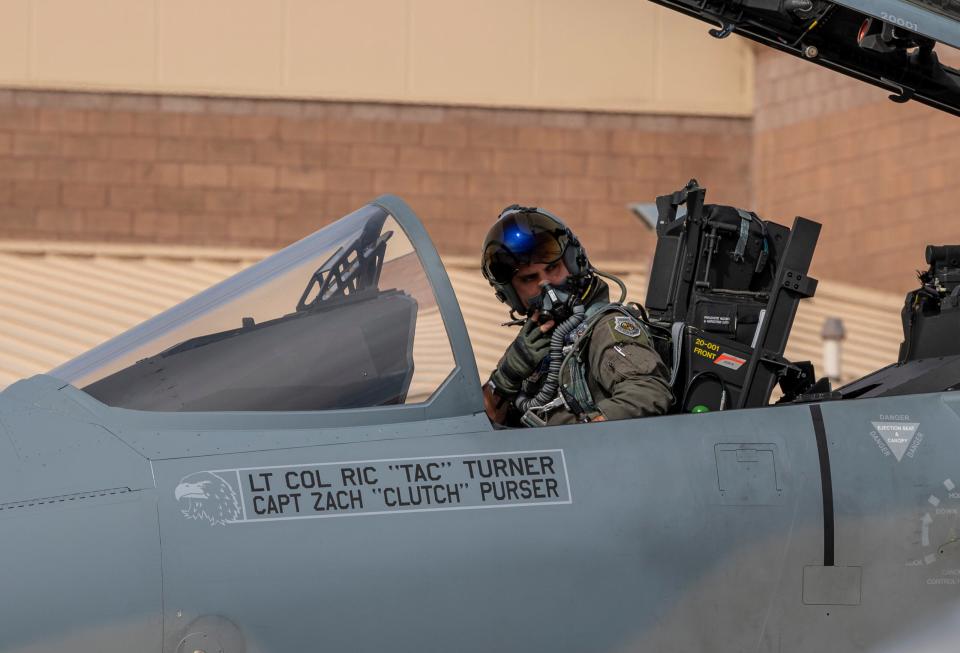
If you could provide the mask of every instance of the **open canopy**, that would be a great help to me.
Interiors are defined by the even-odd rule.
[[[422,229],[412,214],[401,220],[380,204],[371,204],[341,219],[238,274],[51,371],[51,375],[76,386],[109,406],[152,411],[317,411],[427,402],[457,367],[434,287],[445,286],[430,278],[420,256],[424,248],[435,257],[430,240],[410,237],[402,221]]]
[[[709,32],[714,37],[723,38],[733,33],[888,90],[895,101],[914,100],[956,115],[960,115],[960,71],[942,63],[943,45],[960,49],[960,0],[741,0],[651,0],[656,3],[715,25]]]

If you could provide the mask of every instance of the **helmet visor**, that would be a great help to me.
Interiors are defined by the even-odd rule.
[[[561,259],[569,243],[569,232],[564,226],[551,217],[538,212],[523,211],[509,214],[497,222],[488,233],[485,242],[482,264],[485,276],[499,283],[508,283],[522,266],[534,263],[551,264]]]

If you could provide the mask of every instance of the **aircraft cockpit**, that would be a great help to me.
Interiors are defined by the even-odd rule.
[[[456,366],[432,285],[411,240],[386,208],[370,204],[214,287],[53,371],[53,375],[70,382],[107,406],[154,411],[313,411],[420,403],[427,400]]]
[[[52,371],[51,375],[74,385],[107,406],[157,412],[329,411],[419,405],[439,416],[481,412],[479,378],[469,340],[453,290],[429,237],[412,211],[398,198],[385,196],[231,278]],[[693,179],[684,188],[658,198],[657,244],[646,295],[644,320],[662,358],[671,372],[675,414],[766,406],[778,385],[781,403],[820,401],[948,389],[960,382],[960,357],[947,333],[959,326],[960,310],[954,310],[960,279],[957,248],[931,248],[927,256],[932,265],[924,287],[908,296],[901,360],[844,388],[832,389],[826,379],[817,379],[813,363],[788,361],[783,356],[799,302],[815,293],[818,282],[808,275],[821,225],[799,216],[789,228],[742,209],[705,203],[706,190]]]

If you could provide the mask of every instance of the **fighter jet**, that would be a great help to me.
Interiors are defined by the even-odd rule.
[[[898,364],[840,392],[824,386],[808,363],[786,361],[781,354],[797,304],[816,290],[806,271],[820,227],[799,217],[790,229],[741,210],[704,204],[705,190],[694,183],[660,198],[659,242],[647,302],[649,326],[673,372],[677,403],[672,415],[617,422],[499,431],[485,417],[472,349],[450,282],[421,222],[400,199],[386,195],[234,277],[46,374],[18,382],[0,394],[0,531],[4,555],[0,646],[4,651],[586,650],[862,650],[904,632],[955,601],[960,503],[960,397],[947,389],[960,380],[955,339],[937,351],[928,329],[960,315],[938,288],[958,286],[955,252],[934,255],[926,309],[940,301],[939,314],[916,313],[917,341]],[[766,405],[776,382],[786,392],[779,406]]]
[[[944,632],[960,605],[960,354],[960,247],[929,247],[922,283],[905,301],[900,360],[843,388],[832,388],[809,363],[783,357],[796,308],[818,285],[807,273],[821,229],[802,217],[785,226],[745,209],[708,204],[705,189],[693,181],[658,198],[657,243],[643,321],[670,370],[676,402],[668,415],[636,420],[501,430],[487,420],[471,344],[450,281],[421,221],[399,197],[383,196],[260,263],[47,373],[15,383],[0,394],[0,585],[0,650],[21,652],[500,651],[910,651]],[[914,97],[950,109],[952,101],[918,85]],[[689,3],[742,8],[754,3]]]

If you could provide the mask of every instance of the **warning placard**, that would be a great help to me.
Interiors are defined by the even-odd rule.
[[[401,459],[361,461],[203,471],[187,475],[177,486],[174,493],[185,518],[205,519],[216,525],[259,521],[427,511],[566,504],[572,503],[563,450],[546,450]]]

